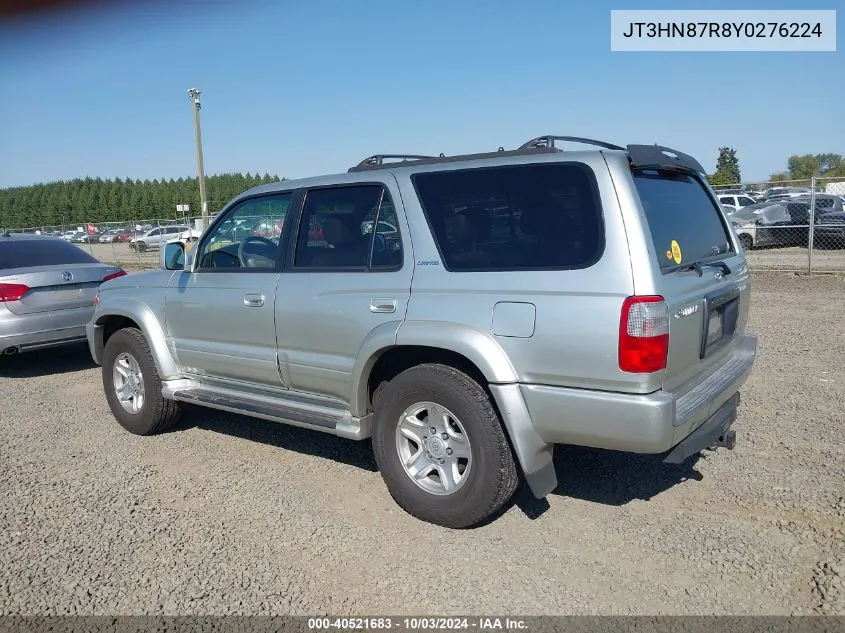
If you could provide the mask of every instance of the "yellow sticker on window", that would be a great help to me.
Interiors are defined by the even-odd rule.
[[[671,258],[676,264],[680,264],[682,261],[682,254],[680,246],[676,240],[672,240],[671,245]]]

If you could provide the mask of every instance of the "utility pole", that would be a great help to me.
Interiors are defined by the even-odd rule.
[[[204,168],[203,163],[202,143],[199,111],[201,110],[200,97],[201,91],[195,88],[187,90],[192,103],[195,132],[197,159],[197,164],[200,194],[200,202],[202,217],[201,231],[203,231],[208,227],[209,221],[206,197]]]

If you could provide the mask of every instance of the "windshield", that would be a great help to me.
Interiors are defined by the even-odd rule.
[[[653,242],[662,270],[666,272],[679,265],[693,263],[713,258],[733,250],[729,238],[729,233],[717,206],[702,183],[692,175],[651,170],[635,170],[634,179],[647,219]]]

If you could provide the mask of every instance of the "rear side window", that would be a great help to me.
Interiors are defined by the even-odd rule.
[[[598,192],[593,172],[582,163],[546,163],[420,173],[413,176],[413,182],[428,222],[432,230],[445,268],[450,271],[503,271],[586,268],[599,260],[604,247],[604,229]]]
[[[705,261],[733,251],[728,231],[714,202],[701,182],[691,175],[668,172],[638,170],[633,173],[639,196],[646,215],[653,242],[660,264],[661,270],[665,272],[679,265]]]
[[[4,241],[0,237],[0,270],[41,266],[56,266],[85,263],[99,263],[96,259],[78,247],[62,240],[46,240],[33,239]]]

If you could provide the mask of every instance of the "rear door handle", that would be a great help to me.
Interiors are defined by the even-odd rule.
[[[264,294],[246,294],[243,299],[244,305],[248,307],[260,307],[264,305]]]
[[[395,312],[397,305],[397,299],[372,299],[370,303],[370,311],[374,313],[391,313]]]

